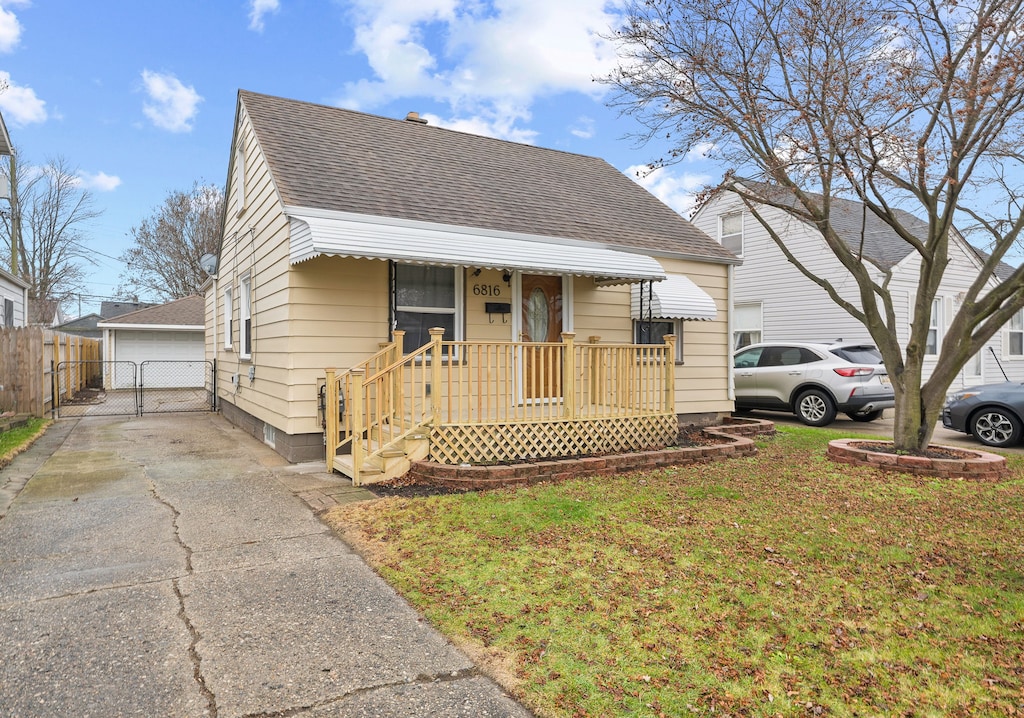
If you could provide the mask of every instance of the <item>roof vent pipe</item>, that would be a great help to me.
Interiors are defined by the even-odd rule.
[[[418,112],[410,111],[406,117],[406,121],[426,125],[429,121],[419,116]]]

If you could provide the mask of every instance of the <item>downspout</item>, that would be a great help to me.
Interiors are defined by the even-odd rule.
[[[733,351],[734,321],[734,265],[730,264],[727,269],[727,307],[728,311],[727,322],[727,351],[728,387],[727,398],[731,401],[735,400],[733,368],[732,355]]]

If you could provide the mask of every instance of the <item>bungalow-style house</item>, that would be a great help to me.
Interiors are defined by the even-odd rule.
[[[805,277],[791,264],[758,220],[749,213],[735,192],[717,192],[697,210],[691,222],[744,260],[733,272],[733,341],[735,349],[759,341],[797,340],[812,341],[856,340],[868,337],[866,328],[832,301],[825,291]],[[908,340],[918,275],[919,257],[897,233],[856,201],[832,199],[831,220],[837,232],[851,248],[863,246],[863,256],[881,282],[884,272],[893,273],[889,283],[899,324],[899,340],[904,346]],[[825,278],[853,303],[860,303],[856,284],[827,247],[819,229],[777,208],[761,204],[757,211],[779,235],[785,237],[787,248],[819,276]],[[965,292],[980,272],[985,256],[955,232],[950,243],[950,260],[933,306],[928,349],[925,365],[925,377],[931,371],[951,320]],[[1024,311],[1016,316],[965,366],[952,388],[1009,380],[1024,381]],[[925,237],[927,223],[898,209],[903,225]],[[1015,270],[1003,262],[998,268],[996,280],[1003,280]],[[758,183],[743,183],[748,190],[758,190]]]
[[[0,315],[0,328],[9,328],[25,326],[28,322],[27,315],[29,284],[20,278],[0,268],[0,305],[2,305],[2,315]]]
[[[206,290],[206,350],[218,369],[218,402],[226,418],[264,440],[292,462],[322,458],[358,483],[399,475],[418,457],[457,465],[663,446],[674,440],[678,421],[712,422],[733,410],[729,386],[728,275],[737,258],[603,160],[433,127],[415,114],[398,120],[243,91],[238,96],[227,183],[227,208],[222,241]]]

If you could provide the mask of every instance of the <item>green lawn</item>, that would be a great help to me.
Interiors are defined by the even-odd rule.
[[[1024,701],[1024,460],[1012,458],[1013,478],[999,484],[885,474],[832,463],[823,456],[826,442],[838,434],[805,428],[781,428],[777,438],[760,443],[757,457],[692,467],[475,494],[412,499],[393,498],[336,508],[327,519],[361,548],[387,580],[447,635],[496,667],[516,696],[542,716],[834,715],[839,716],[942,716],[1021,715]]]
[[[43,434],[50,421],[42,418],[31,418],[26,425],[4,432],[0,432],[0,469],[4,466],[18,453],[26,448],[39,437]]]

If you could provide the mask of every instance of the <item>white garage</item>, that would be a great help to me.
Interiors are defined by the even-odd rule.
[[[206,385],[209,375],[205,354],[204,301],[202,297],[194,296],[122,315],[99,323],[98,327],[103,330],[104,354],[110,368],[105,383],[108,388],[120,389],[131,388],[140,384],[147,388],[200,388]]]

